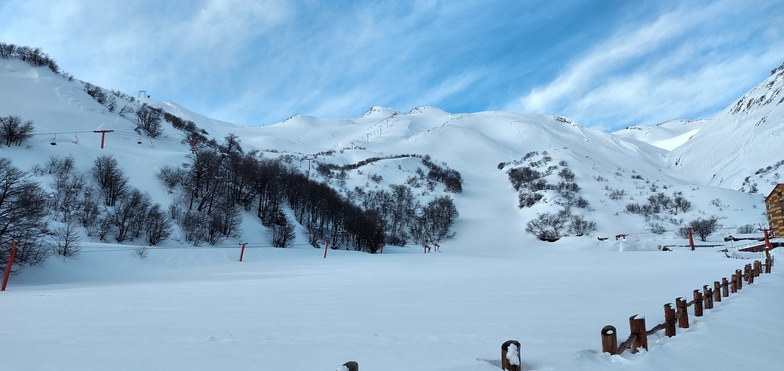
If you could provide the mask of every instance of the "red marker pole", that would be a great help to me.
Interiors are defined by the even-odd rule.
[[[12,264],[14,260],[17,249],[15,246],[18,242],[12,242],[11,254],[10,255],[9,261],[6,267],[5,272],[3,277],[2,286],[0,289],[0,291],[5,291],[6,289],[7,282],[9,278],[11,270]]]
[[[695,251],[695,245],[693,239],[692,230],[693,232],[693,227],[689,226],[691,227],[688,227],[688,232],[689,242],[691,249],[691,251]]]
[[[241,253],[239,261],[242,262],[243,260],[243,258],[245,247],[248,244],[246,243],[239,243],[240,246],[241,244]]]
[[[328,248],[329,244],[329,241],[327,240],[325,240],[325,244],[324,259],[326,259],[327,255]]]

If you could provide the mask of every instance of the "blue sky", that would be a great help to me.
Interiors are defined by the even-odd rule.
[[[710,118],[767,77],[772,69],[784,63],[784,2],[776,0],[681,1],[579,0],[453,0],[387,1],[245,0],[5,0],[0,3],[0,42],[40,47],[65,70],[81,80],[132,95],[143,89],[159,100],[171,101],[208,116],[243,125],[270,125],[295,114],[344,118],[357,117],[376,104],[406,111],[420,105],[432,105],[453,113],[499,110],[563,115],[591,128],[611,130],[634,124],[653,124],[672,119]]]

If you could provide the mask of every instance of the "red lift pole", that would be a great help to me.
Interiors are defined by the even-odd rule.
[[[17,249],[16,246],[18,242],[12,240],[11,244],[12,246],[10,255],[8,263],[6,267],[2,282],[2,286],[0,287],[0,291],[5,291],[6,289],[7,282],[9,278],[11,270],[12,264],[14,260]]]
[[[102,134],[101,140],[101,144],[100,148],[103,149],[104,147],[105,134],[108,133],[114,132],[114,130],[94,130],[93,132]]]

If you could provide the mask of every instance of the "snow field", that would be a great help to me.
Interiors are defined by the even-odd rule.
[[[50,260],[44,268],[33,268],[13,277],[2,299],[4,337],[0,338],[0,357],[9,370],[79,369],[84,370],[242,369],[297,370],[331,369],[355,359],[364,370],[498,370],[501,343],[510,339],[520,340],[523,369],[562,370],[594,370],[623,369],[648,370],[695,368],[725,369],[732,364],[761,370],[784,360],[775,341],[784,326],[780,316],[784,301],[780,294],[784,279],[777,268],[718,304],[702,318],[689,317],[693,326],[668,339],[661,332],[649,337],[649,353],[615,355],[601,354],[600,328],[610,323],[617,327],[620,342],[628,335],[628,317],[645,313],[649,329],[663,320],[662,305],[742,268],[747,260],[729,259],[714,251],[636,252],[584,251],[563,252],[555,248],[422,254],[416,249],[387,247],[385,256],[332,250],[325,260],[321,250],[306,248],[284,249],[246,248],[244,262],[238,262],[239,248],[150,249],[147,259],[136,258],[126,246],[111,251],[85,251],[74,260]]]

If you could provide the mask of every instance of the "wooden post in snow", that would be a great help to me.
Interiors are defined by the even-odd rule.
[[[713,296],[712,289],[709,288],[708,285],[704,285],[703,288],[703,294],[704,308],[707,309],[712,309],[713,307]]]
[[[737,293],[738,289],[738,280],[737,273],[734,273],[731,277],[731,293]]]
[[[713,290],[714,296],[714,301],[719,302],[721,302],[722,298],[721,291],[721,283],[718,281],[714,281],[714,286]]]
[[[672,306],[671,302],[664,305],[665,321],[665,332],[666,336],[671,337],[676,335],[676,329],[675,325],[676,321],[676,313]]]
[[[501,354],[502,370],[509,371],[521,371],[521,366],[520,345],[519,341],[515,340],[508,340],[502,344],[501,349]]]
[[[676,300],[676,304],[677,312],[681,314],[678,318],[678,327],[683,328],[689,328],[688,309],[688,304],[686,300],[679,296]]]
[[[729,283],[727,278],[725,277],[723,278],[722,279],[722,296],[724,297],[728,297],[729,295]]]
[[[693,291],[694,303],[694,313],[695,317],[699,317],[703,316],[703,298],[702,294],[699,290],[695,290]]]
[[[601,329],[602,348],[602,352],[607,352],[613,355],[617,354],[617,348],[618,350],[617,341],[617,332],[615,327],[611,325],[607,325]]]
[[[338,367],[338,371],[359,371],[359,367],[357,362],[355,361],[351,361],[344,363],[339,369]]]
[[[645,322],[645,317],[638,314],[630,317],[629,320],[631,333],[634,337],[631,346],[631,353],[637,353],[640,347],[645,348],[643,349],[648,350],[647,333]]]

